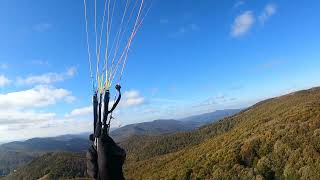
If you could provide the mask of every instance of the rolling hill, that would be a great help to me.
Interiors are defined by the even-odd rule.
[[[122,141],[132,136],[149,135],[153,136],[156,135],[166,134],[178,132],[189,131],[194,129],[198,127],[200,123],[191,121],[189,122],[185,122],[174,120],[154,120],[156,121],[133,124],[122,127],[111,132],[111,137],[113,137],[115,141]]]
[[[58,152],[62,151],[75,152],[85,152],[91,143],[87,140],[90,133],[82,133],[80,134],[71,134],[54,137],[44,138],[35,138],[24,141],[17,141],[0,145],[0,176],[5,175],[32,160],[48,152]],[[166,120],[156,120],[154,121],[128,125],[121,128],[116,129],[111,132],[111,136],[117,141],[123,141],[132,136],[134,137],[140,135],[152,135],[152,136],[171,133],[178,132],[190,131],[197,128],[201,125],[210,122],[205,118],[212,116],[212,121],[218,120],[215,118],[221,117],[221,113],[217,111],[218,113],[213,112],[213,113],[194,116],[189,118],[188,121]],[[236,112],[238,110],[224,110],[224,115],[226,116]]]
[[[196,115],[180,119],[178,119],[179,121],[188,122],[188,121],[195,122],[203,123],[204,124],[211,123],[229,116],[231,116],[241,111],[241,109],[226,109],[222,110],[218,110],[211,112],[198,115]]]
[[[242,179],[304,179],[317,180],[320,176],[320,88],[312,88],[312,89],[300,91],[286,95],[262,101],[247,109],[243,110],[237,114],[214,123],[202,127],[193,131],[170,134],[158,136],[134,136],[122,142],[121,145],[127,150],[128,156],[125,166],[125,174],[127,179]],[[20,174],[27,173],[21,167],[16,175],[12,174],[8,177],[16,177]],[[39,162],[43,162],[41,156]],[[25,168],[32,165],[28,164]],[[57,163],[53,160],[53,164]]]
[[[158,155],[152,150],[145,152],[150,158],[134,161],[127,164],[126,173],[128,179],[219,179],[222,177],[226,179],[312,179],[317,180],[320,176],[320,88],[314,88],[297,92],[263,101],[233,116],[195,131],[194,133],[205,138],[196,138],[195,143],[185,143],[184,148],[179,148],[166,154]],[[165,149],[163,144],[159,143],[153,149]],[[176,136],[176,144],[181,141],[181,137]],[[191,139],[196,136],[190,135]]]
[[[84,177],[86,170],[85,155],[80,153],[60,152],[53,153],[48,153],[42,156],[31,161],[28,165],[23,167],[19,169],[15,172],[4,178],[8,180],[27,179],[49,179],[47,180],[54,179],[61,179],[66,178],[68,179],[78,177]]]
[[[224,118],[235,114],[241,111],[238,109],[227,109],[225,110],[218,110],[213,112],[192,116],[181,119],[175,120],[171,119],[161,120],[157,120],[149,122],[146,122],[128,125],[117,129],[111,132],[111,136],[117,141],[122,141],[129,137],[133,136],[150,135],[154,136],[157,135],[167,134],[179,132],[184,132],[193,130],[198,128],[209,123],[211,123]]]
[[[0,175],[5,175],[19,167],[23,165],[37,157],[49,152],[58,152],[62,151],[79,152],[85,152],[88,148],[90,144],[89,140],[82,138],[72,138],[68,136],[61,137],[45,138],[35,138],[24,141],[18,141],[4,144],[0,146]]]

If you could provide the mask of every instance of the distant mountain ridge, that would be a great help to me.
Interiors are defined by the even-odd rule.
[[[24,141],[17,141],[4,144],[0,145],[0,175],[6,174],[20,166],[21,166],[37,157],[49,152],[58,152],[63,151],[84,153],[88,148],[91,144],[88,139],[81,138],[77,138],[65,139],[67,136],[63,137],[59,137],[56,140],[56,137],[50,138],[34,138]]]
[[[58,152],[62,151],[67,152],[77,152],[81,153],[86,151],[91,144],[91,143],[88,139],[90,132],[85,132],[87,133],[62,135],[56,137],[38,138],[34,138],[24,141],[16,141],[0,145],[0,175],[7,174],[11,171],[37,157],[49,152]],[[132,136],[151,135],[151,136],[174,133],[177,132],[184,132],[193,130],[209,122],[208,117],[212,116],[212,122],[218,120],[217,117],[221,117],[219,110],[218,113],[204,114],[203,117],[199,115],[191,117],[184,121],[178,120],[157,120],[149,122],[140,123],[128,125],[114,130],[111,132],[111,136],[117,141],[121,141]],[[223,113],[227,115],[238,111],[231,110],[228,114],[229,110]]]
[[[111,137],[113,137],[116,141],[120,141],[135,135],[158,135],[172,133],[176,132],[189,131],[194,129],[198,127],[198,123],[194,122],[184,122],[176,120],[171,120],[167,119],[169,120],[157,120],[149,122],[146,122],[128,125],[115,130],[110,133]]]
[[[131,136],[144,135],[158,135],[179,132],[191,131],[209,123],[211,123],[224,118],[235,114],[241,111],[241,109],[227,109],[225,110],[218,110],[213,112],[197,115],[192,116],[176,120],[172,119],[162,119],[156,120],[149,122],[145,122],[127,125],[123,127],[116,129],[110,133],[113,138],[117,141],[122,141]]]
[[[89,144],[89,142],[83,138],[71,138],[68,140],[58,140],[54,138],[33,138],[22,142],[20,141],[16,141],[4,144],[0,146],[0,151],[1,149],[20,151],[30,151],[34,152],[51,151],[70,151],[79,152],[87,150],[87,148]]]
[[[211,112],[198,115],[190,116],[185,118],[179,119],[177,120],[182,121],[189,121],[200,122],[207,123],[214,122],[214,121],[222,119],[226,117],[231,116],[241,111],[243,109],[225,109],[223,110],[218,110]]]
[[[317,87],[262,101],[248,108],[233,116],[224,119],[212,124],[207,125],[189,133],[178,133],[166,136],[158,137],[147,137],[131,139],[122,145],[127,147],[128,157],[131,161],[127,163],[125,170],[128,179],[233,179],[302,179],[319,180],[320,174],[320,87]]]
[[[244,179],[303,179],[318,180],[320,175],[320,87],[293,93],[279,97],[269,99],[258,103],[232,116],[204,126],[194,131],[157,136],[133,136],[120,144],[127,150],[127,158],[124,170],[127,179]],[[69,159],[75,158],[75,162],[81,162],[82,157],[77,158],[73,155],[59,155],[54,157],[49,165],[45,164],[47,156],[38,158],[34,164],[30,163],[16,172],[9,175],[6,179],[19,179],[19,177],[33,177],[38,173],[37,177],[49,176],[60,172],[58,178],[67,178],[79,177],[86,168],[81,165],[79,175],[74,173],[66,174],[74,168],[62,163],[59,159]],[[37,173],[33,174],[26,169],[31,169]],[[42,168],[49,168],[47,172]]]

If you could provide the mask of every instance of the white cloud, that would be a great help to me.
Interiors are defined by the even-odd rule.
[[[58,89],[48,86],[38,86],[28,90],[18,92],[14,92],[6,94],[0,94],[0,134],[1,140],[10,140],[25,139],[35,137],[44,137],[53,136],[70,133],[77,133],[90,131],[92,128],[92,118],[88,116],[92,114],[92,105],[75,109],[63,117],[62,117],[55,113],[37,111],[37,107],[43,107],[48,105],[57,103],[59,101],[65,101],[69,97],[71,93],[63,89]],[[141,96],[139,92],[135,90],[123,92],[123,97],[118,109],[114,112],[117,118],[120,109],[137,106],[145,102],[145,99]],[[116,126],[121,122],[118,120],[113,120],[112,126]],[[132,109],[128,109],[129,113]],[[121,115],[118,119],[122,119]]]
[[[128,91],[124,92],[124,93],[121,100],[119,104],[119,108],[126,108],[136,106],[138,106],[144,103],[145,103],[145,98],[140,96],[139,92],[135,90],[130,90],[132,91]],[[93,112],[93,108],[91,105],[85,107],[77,108],[73,110],[69,113],[64,116],[67,118],[71,118],[89,115],[90,114]],[[113,103],[113,99],[110,103],[109,107],[112,107]],[[102,108],[103,110],[103,107]]]
[[[33,108],[41,107],[61,101],[65,101],[70,96],[70,92],[63,89],[57,89],[46,86],[38,86],[29,90],[4,94],[0,94],[0,134],[1,140],[10,140],[25,139],[35,137],[45,137],[71,133],[89,132],[92,128],[92,120],[89,116],[92,112],[92,106],[83,107],[72,110],[71,112],[63,117],[61,117],[57,114],[37,111]],[[123,97],[118,109],[115,113],[116,115],[119,109],[135,106],[144,103],[144,98],[140,96],[140,92],[132,90],[134,91],[128,91],[123,93]],[[117,120],[113,120],[112,126],[116,126],[121,122]],[[3,108],[5,106],[8,108]]]
[[[139,92],[135,90],[130,90],[132,91],[126,91],[123,96],[125,97],[123,98],[129,98],[127,99],[138,97],[139,96]]]
[[[52,73],[52,72],[40,75],[35,75],[37,76],[32,75],[25,78],[22,78],[18,77],[17,79],[17,83],[21,85],[25,85],[40,84],[50,84],[55,82],[59,82],[63,81],[68,78],[73,77],[76,73],[76,69],[75,67],[71,67],[67,69],[66,72],[60,73]]]
[[[23,140],[35,137],[47,137],[73,133],[87,132],[92,129],[92,121],[87,119],[75,120],[77,119],[67,119],[59,118],[56,114],[52,113],[31,112],[25,111],[15,111],[1,112],[4,110],[0,110],[0,137],[1,141]]]
[[[26,111],[8,110],[0,110],[0,125],[21,125],[32,124],[36,123],[43,122],[53,119],[56,115],[55,113],[38,113],[30,111]]]
[[[66,74],[67,76],[71,77],[75,76],[75,75],[77,71],[76,67],[71,67],[67,69]]]
[[[0,75],[0,87],[1,87],[5,86],[11,83],[11,80],[10,80],[6,77],[4,75]]]
[[[255,21],[255,19],[252,12],[251,11],[247,11],[236,17],[231,28],[231,36],[234,37],[238,37],[243,35],[247,33],[250,29]]]
[[[123,97],[119,105],[121,106],[119,107],[128,107],[140,105],[144,103],[145,103],[145,98],[141,96],[140,96],[139,92],[135,90],[130,90],[132,91],[128,91],[123,94]]]
[[[243,1],[239,1],[234,4],[234,8],[238,8],[240,6],[245,4],[245,2]]]
[[[59,101],[68,101],[68,97],[69,98],[73,97],[69,91],[64,89],[58,89],[48,86],[37,86],[33,88],[28,90],[8,93],[6,94],[0,94],[0,108],[5,109],[22,109],[38,107],[44,107],[50,105],[55,104]]]
[[[76,101],[76,97],[75,97],[71,95],[69,96],[68,96],[65,98],[65,102],[68,103],[72,103]]]
[[[49,23],[41,23],[33,25],[32,29],[35,31],[40,32],[45,32],[49,30],[53,27],[53,25]]]
[[[83,116],[91,114],[93,112],[93,108],[92,106],[88,106],[86,107],[78,108],[73,110],[68,114],[64,117],[70,118],[73,117]]]
[[[24,79],[22,78],[18,78],[17,82],[19,83],[17,84],[25,84],[29,85],[34,84],[52,84],[50,83],[56,82],[63,81],[65,78],[63,74],[55,73],[48,73],[44,74],[36,76],[29,76]]]
[[[259,20],[261,24],[264,24],[271,16],[275,14],[277,10],[277,6],[274,4],[267,4],[264,9],[260,16],[259,15]]]

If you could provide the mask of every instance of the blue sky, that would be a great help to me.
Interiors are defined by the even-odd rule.
[[[113,125],[117,126],[160,118],[177,118],[227,108],[245,107],[264,99],[297,90],[320,85],[319,37],[320,28],[319,13],[320,2],[315,0],[305,1],[273,0],[245,1],[235,0],[217,1],[205,0],[201,1],[189,0],[154,0],[151,9],[135,39],[131,47],[122,83],[125,94],[123,101],[116,113],[117,118]],[[20,1],[16,0],[1,0],[0,8],[0,141],[28,138],[38,136],[51,136],[61,134],[91,131],[90,107],[92,90],[89,75],[89,69],[87,57],[83,1],[41,0]]]

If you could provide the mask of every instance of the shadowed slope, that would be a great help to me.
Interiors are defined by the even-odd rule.
[[[40,179],[38,178],[47,179],[57,179],[68,178],[68,179],[76,177],[84,177],[86,169],[85,158],[84,154],[71,153],[65,152],[61,152],[57,153],[49,153],[32,161],[25,166],[21,168],[17,169],[17,171],[11,174],[4,178],[6,180],[29,179]]]

